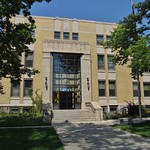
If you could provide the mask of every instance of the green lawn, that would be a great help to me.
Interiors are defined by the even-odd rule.
[[[42,115],[33,116],[29,115],[27,116],[19,115],[8,115],[4,116],[0,116],[0,127],[9,127],[24,126],[41,126],[50,125],[50,123],[47,123],[43,122],[43,118]]]
[[[0,127],[8,127],[35,126],[48,126],[45,128],[33,128],[35,129],[28,128],[24,129],[26,128],[13,129],[15,128],[7,129],[0,129],[0,150],[64,150],[63,146],[56,132],[52,126],[50,126],[50,123],[47,123],[43,122],[43,118],[42,115],[38,115],[34,116],[30,115],[25,116],[23,115],[17,115],[19,114],[14,115],[10,114],[12,115],[0,115]]]
[[[121,125],[117,125],[116,127],[129,132],[140,135],[144,137],[150,138],[150,121],[147,121],[137,124]]]
[[[63,146],[58,137],[58,136],[55,131],[52,127],[48,127],[50,128],[36,129],[38,128],[32,129],[0,129],[0,150],[64,150]]]

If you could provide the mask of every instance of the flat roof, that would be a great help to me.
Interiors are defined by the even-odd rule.
[[[75,21],[84,22],[99,24],[100,22],[100,24],[104,24],[117,25],[117,23],[106,22],[94,21],[89,20],[85,20],[74,18],[70,18],[66,17],[64,18],[58,17],[54,17],[40,16],[32,16],[31,14],[32,17],[36,19],[36,18],[47,19],[56,20],[56,19],[64,21],[63,20]],[[22,15],[16,15],[16,17],[25,17]]]

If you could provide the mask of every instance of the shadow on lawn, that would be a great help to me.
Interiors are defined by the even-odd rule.
[[[62,145],[62,144],[58,138],[58,137],[55,131],[51,126],[50,128],[38,129],[34,128],[36,129],[0,129],[0,149],[3,150],[63,150]]]
[[[48,123],[43,122],[43,117],[41,116],[27,116],[19,115],[15,115],[13,116],[8,116],[0,117],[0,127],[9,127],[24,126],[36,126],[47,125],[51,125]]]

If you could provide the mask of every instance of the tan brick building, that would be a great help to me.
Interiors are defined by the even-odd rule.
[[[64,18],[34,17],[36,22],[35,37],[37,41],[33,44],[29,45],[31,52],[27,57],[22,56],[22,63],[29,67],[33,67],[39,70],[41,73],[29,78],[27,75],[22,76],[22,81],[19,86],[11,85],[7,79],[3,79],[4,91],[7,92],[3,95],[0,95],[0,107],[4,107],[7,109],[17,110],[20,106],[24,107],[33,105],[29,96],[28,91],[32,88],[34,92],[38,89],[42,92],[44,104],[49,105],[55,110],[79,110],[89,109],[96,112],[97,118],[102,119],[101,106],[104,112],[108,112],[120,109],[128,104],[124,101],[133,101],[138,104],[137,95],[137,83],[132,79],[130,74],[131,70],[125,66],[114,66],[111,60],[113,54],[110,49],[105,48],[100,44],[104,41],[109,40],[111,34],[109,33],[118,25],[114,23],[99,22],[83,20]],[[150,105],[150,73],[145,73],[141,79],[141,87],[142,105]],[[13,21],[16,23],[22,22],[26,22],[26,19],[21,16],[17,16]]]

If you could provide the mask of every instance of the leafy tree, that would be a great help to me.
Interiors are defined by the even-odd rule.
[[[139,76],[142,76],[145,71],[150,70],[150,33],[149,35],[150,26],[149,28],[150,23],[149,18],[150,20],[150,0],[146,0],[144,1],[132,6],[132,14],[131,14],[126,17],[121,21],[119,23],[117,27],[111,35],[112,35],[110,40],[107,44],[112,50],[115,54],[114,62],[117,64],[121,65],[128,64],[128,68],[129,66],[132,70],[131,76],[135,79],[137,79],[138,85],[139,101],[139,105],[140,107],[141,103],[140,83]],[[141,109],[139,106],[139,112]]]
[[[138,33],[138,30],[136,30],[130,16],[128,16],[128,17],[124,19],[124,21],[119,23],[118,27],[112,32],[112,36],[111,39],[108,44],[112,49],[113,52],[115,52],[115,58],[114,60],[116,64],[123,65],[130,62],[129,67],[132,68],[132,76],[133,78],[137,78],[140,74],[142,76],[144,71],[150,69],[150,47],[149,43],[150,41],[149,37]]]
[[[145,31],[149,31],[150,29],[150,0],[146,0],[143,2],[141,2],[135,5],[134,5],[136,13],[136,22],[140,25],[138,30],[140,34],[141,32],[141,34],[143,33],[149,36],[150,36],[150,33],[149,33]]]
[[[112,32],[111,41],[107,44],[113,49],[111,50],[115,52],[115,63],[118,64],[122,65],[127,63],[127,62],[131,61],[130,65],[128,66],[132,68],[132,75],[135,79],[139,75],[143,76],[143,72],[150,69],[150,31],[149,33],[150,27],[150,0],[146,0],[143,2],[141,2],[135,5],[133,5],[133,13],[124,18],[121,22],[120,20],[118,27]]]
[[[30,69],[22,65],[20,57],[21,57],[23,52],[27,53],[30,51],[27,45],[35,42],[35,40],[32,34],[35,28],[34,20],[31,16],[30,11],[32,5],[36,2],[49,2],[52,0],[1,0],[0,5],[0,93],[3,93],[3,89],[2,82],[1,83],[2,78],[7,78],[11,79],[11,82],[15,82],[19,83],[21,80],[21,75],[26,74],[30,76],[35,74],[39,72],[39,71],[34,69]],[[16,17],[15,16],[20,14],[21,13],[27,18],[28,22],[26,23],[20,23],[16,24],[12,22],[12,17]]]

